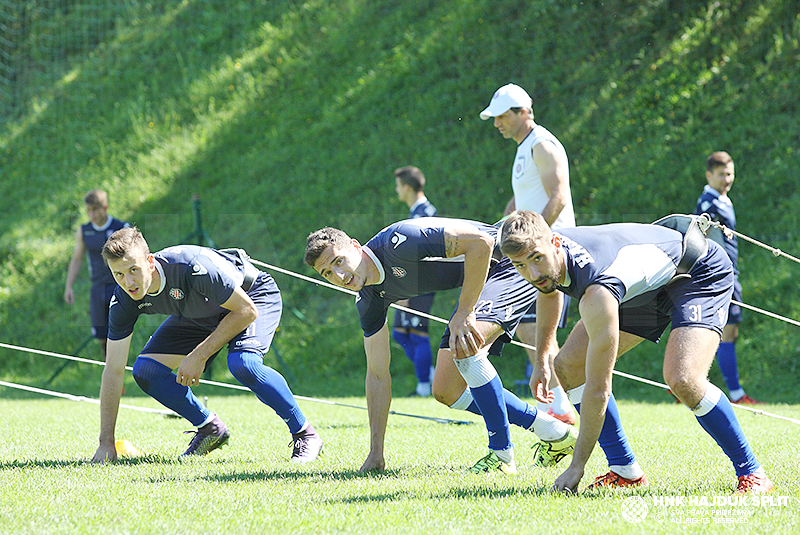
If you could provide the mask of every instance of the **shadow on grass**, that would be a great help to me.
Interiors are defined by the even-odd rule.
[[[404,473],[400,470],[383,471],[379,474],[373,473],[361,473],[352,468],[351,470],[333,470],[329,471],[313,470],[268,470],[243,472],[228,474],[216,474],[198,478],[209,481],[226,483],[231,482],[275,480],[290,480],[323,479],[342,481],[371,478],[399,477]]]
[[[37,459],[35,460],[16,460],[8,462],[0,462],[0,470],[40,468],[69,468],[81,466],[101,466],[101,464],[91,462],[89,459],[67,460],[57,459],[59,460]],[[178,464],[177,460],[173,458],[156,455],[144,455],[142,456],[120,458],[112,463],[110,463],[115,465],[130,466],[148,464]]]

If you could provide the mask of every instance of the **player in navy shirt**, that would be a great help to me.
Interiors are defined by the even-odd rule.
[[[736,219],[733,205],[728,195],[735,178],[734,163],[729,154],[723,151],[717,151],[708,156],[706,163],[706,176],[707,184],[696,205],[695,214],[699,215],[705,213],[731,230],[736,231]],[[739,305],[731,303],[727,323],[723,330],[721,342],[717,351],[717,359],[729,392],[730,398],[734,403],[755,404],[761,403],[746,394],[740,384],[735,345],[739,332],[739,325],[742,321],[742,311]],[[735,282],[732,300],[742,303],[742,288],[739,281],[738,258],[738,242],[736,236],[732,234],[724,237],[723,246],[733,265]]]
[[[91,280],[90,311],[92,336],[100,341],[103,356],[105,357],[108,319],[108,306],[116,284],[101,255],[102,248],[106,240],[117,230],[129,226],[126,222],[114,218],[108,215],[108,197],[105,191],[96,189],[88,192],[84,198],[85,208],[90,221],[80,227],[75,234],[75,247],[69,264],[64,295],[65,302],[71,306],[74,302],[74,294],[73,285],[81,268],[84,256],[88,258],[88,266]]]
[[[570,452],[576,438],[573,428],[522,401],[504,388],[487,355],[499,355],[504,344],[510,340],[521,316],[532,303],[535,292],[516,272],[507,259],[502,259],[495,246],[497,228],[483,223],[445,218],[419,218],[393,223],[362,246],[339,229],[324,228],[309,235],[304,261],[329,282],[357,293],[356,304],[362,326],[367,362],[366,392],[371,432],[370,452],[360,471],[385,469],[384,440],[391,399],[390,355],[387,310],[392,303],[418,295],[461,287],[457,306],[442,337],[433,384],[433,396],[453,409],[466,410],[483,416],[489,436],[489,453],[470,469],[474,472],[500,470],[507,473],[516,472],[508,422],[532,430],[542,441],[536,453],[536,465],[552,466]]]
[[[224,346],[228,346],[227,364],[233,376],[279,415],[287,425],[293,439],[292,462],[307,462],[315,460],[322,447],[322,440],[301,411],[284,378],[262,362],[280,321],[282,306],[280,292],[271,276],[255,269],[245,255],[191,245],[177,245],[151,255],[143,235],[135,228],[126,228],[113,234],[103,247],[103,255],[118,285],[109,308],[108,358],[101,385],[101,421],[100,444],[92,460],[100,462],[116,459],[114,434],[124,371],[135,323],[141,314],[164,314],[169,315],[148,341],[133,365],[133,376],[144,392],[185,418],[198,429],[184,455],[203,455],[225,444],[231,434],[218,416],[202,405],[189,388],[198,384],[206,366]]]
[[[532,378],[537,398],[543,398],[549,378],[549,359],[555,358],[555,370],[581,417],[580,430],[570,467],[555,480],[555,491],[576,491],[595,443],[599,441],[609,463],[610,472],[597,478],[591,487],[647,486],[647,478],[635,459],[623,431],[611,388],[613,367],[618,356],[646,339],[656,342],[671,322],[671,328],[664,358],[664,378],[674,394],[690,408],[705,431],[712,436],[732,462],[738,479],[737,493],[767,493],[774,487],[756,460],[727,397],[706,379],[725,323],[733,286],[733,269],[725,252],[696,228],[683,232],[656,225],[616,224],[551,231],[539,213],[523,211],[511,215],[502,226],[501,248],[524,278],[539,290],[537,305],[538,360]],[[559,291],[578,299],[581,318],[559,352],[555,343],[556,325],[560,316]]]
[[[428,331],[428,321],[426,317],[399,310],[395,310],[392,338],[402,346],[406,355],[414,365],[418,384],[412,396],[431,396],[432,356]],[[424,193],[426,179],[421,170],[413,166],[406,166],[396,169],[394,173],[396,186],[395,190],[399,200],[407,205],[410,211],[409,219],[424,217],[433,217],[437,215],[437,210],[428,200]],[[398,304],[423,313],[429,314],[433,304],[435,293],[430,293],[398,302]]]

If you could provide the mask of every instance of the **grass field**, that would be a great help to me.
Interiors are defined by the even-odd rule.
[[[713,502],[720,497],[729,497],[734,487],[733,471],[728,462],[686,409],[672,403],[619,403],[628,434],[652,484],[647,490],[554,497],[547,490],[563,467],[534,469],[529,451],[535,436],[516,427],[512,431],[519,471],[518,476],[465,474],[464,470],[485,453],[485,428],[471,415],[450,411],[432,400],[395,399],[393,411],[477,422],[473,425],[449,425],[401,416],[391,416],[387,436],[387,472],[375,476],[356,473],[367,452],[368,431],[366,411],[305,401],[300,405],[327,443],[321,459],[307,466],[290,465],[289,433],[273,412],[250,395],[210,396],[209,404],[233,430],[230,445],[206,457],[177,461],[189,438],[180,433],[191,428],[185,421],[122,409],[116,435],[133,443],[144,455],[101,466],[88,463],[97,439],[99,409],[96,405],[28,396],[0,400],[0,533],[462,533],[732,533],[796,533],[800,531],[798,472],[799,446],[797,425],[739,411],[740,419],[757,455],[776,485],[772,506]],[[638,525],[627,521],[621,512],[633,496],[648,506],[648,513]],[[598,450],[592,455],[583,485],[605,470],[604,458]],[[800,415],[800,406],[767,406],[765,410],[796,418]],[[123,403],[152,407],[158,405],[147,397],[125,396]],[[685,500],[683,505],[659,506],[664,496]],[[335,402],[363,406],[364,398],[345,398]],[[739,527],[714,522],[726,518],[747,522]]]

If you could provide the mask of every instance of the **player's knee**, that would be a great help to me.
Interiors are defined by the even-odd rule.
[[[151,383],[159,378],[170,374],[171,372],[167,367],[152,359],[140,356],[135,362],[132,369],[132,374],[137,384],[145,393],[149,393]]]
[[[256,353],[248,352],[232,352],[228,354],[227,361],[228,367],[232,375],[242,384],[247,386],[255,382],[257,379],[256,373],[257,367],[263,366],[262,357]]]

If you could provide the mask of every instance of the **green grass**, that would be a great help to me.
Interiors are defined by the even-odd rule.
[[[234,433],[230,444],[206,457],[181,462],[176,459],[189,441],[180,433],[190,427],[183,421],[127,410],[121,411],[116,437],[130,440],[144,456],[104,466],[87,463],[97,443],[98,409],[91,404],[26,397],[0,400],[0,435],[0,533],[194,533],[199,532],[262,533],[628,533],[636,529],[649,533],[696,533],[697,526],[672,522],[693,514],[712,519],[714,509],[744,511],[748,522],[741,533],[795,533],[799,530],[797,477],[800,454],[796,425],[739,412],[740,419],[759,459],[777,485],[775,496],[790,496],[789,504],[778,507],[655,507],[653,500],[661,496],[704,497],[729,496],[735,484],[730,464],[686,409],[674,404],[619,402],[629,437],[652,484],[647,490],[554,497],[547,491],[563,467],[539,470],[531,466],[530,446],[535,442],[532,434],[513,428],[519,471],[518,476],[464,474],[464,470],[483,455],[486,441],[483,425],[446,425],[399,416],[391,416],[387,436],[387,472],[375,476],[356,473],[368,450],[366,411],[301,401],[302,409],[326,441],[324,455],[314,464],[299,467],[289,463],[289,434],[276,415],[249,395],[210,395],[209,406],[224,418]],[[395,399],[393,409],[401,412],[477,421],[476,417],[452,412],[431,400]],[[651,512],[638,527],[624,520],[620,511],[626,497],[642,496]],[[597,450],[590,459],[583,485],[605,469],[604,458]],[[767,406],[770,411],[798,418],[800,406]],[[156,406],[149,398],[125,397],[127,404]],[[730,533],[731,527],[705,524],[705,533]],[[363,406],[363,398],[342,398],[333,401]]]

